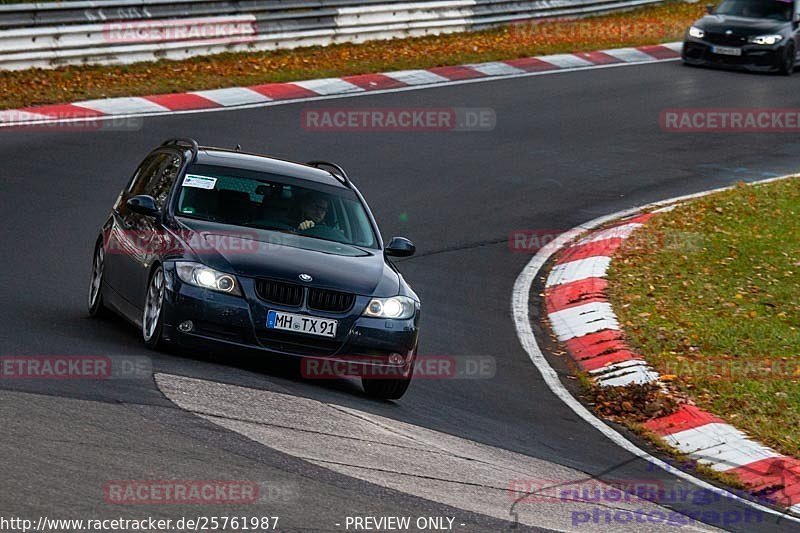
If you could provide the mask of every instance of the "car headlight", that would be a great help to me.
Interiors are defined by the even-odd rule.
[[[689,34],[691,37],[698,38],[703,38],[705,33],[704,30],[701,29],[694,26],[689,27]]]
[[[771,45],[775,44],[784,38],[780,35],[762,35],[748,38],[748,42],[755,44],[762,45]]]
[[[238,282],[234,276],[230,274],[220,272],[199,263],[189,262],[176,262],[176,270],[179,278],[185,283],[204,288],[220,292],[241,296],[242,294]]]
[[[415,315],[417,305],[414,299],[404,296],[395,296],[388,298],[373,298],[369,303],[363,313],[364,316],[380,318],[401,319],[408,319]]]

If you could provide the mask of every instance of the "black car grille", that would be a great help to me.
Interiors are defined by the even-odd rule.
[[[269,332],[259,332],[257,336],[259,343],[266,348],[285,353],[298,355],[317,356],[327,356],[335,354],[339,349],[341,345],[340,341],[318,337],[301,335],[273,330],[269,330]]]
[[[259,298],[271,303],[296,307],[302,305],[304,287],[294,284],[265,279],[257,279],[255,285],[256,292]]]
[[[349,311],[352,307],[355,301],[355,295],[348,293],[323,289],[310,288],[309,292],[307,305],[309,309],[339,313]]]
[[[709,33],[707,32],[704,37],[704,40],[712,44],[727,46],[744,46],[747,42],[747,38],[745,37],[734,35],[727,35],[723,33]]]

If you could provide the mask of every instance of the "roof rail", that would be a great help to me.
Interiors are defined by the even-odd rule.
[[[312,167],[323,169],[322,166],[327,166],[332,168],[336,171],[334,172],[329,171],[335,178],[343,184],[349,187],[352,185],[344,169],[340,166],[334,163],[329,162],[325,161],[311,161],[305,164]]]
[[[189,138],[172,138],[163,142],[161,146],[169,146],[173,145],[178,146],[183,146],[191,149],[192,155],[192,162],[196,158],[199,150],[199,146],[197,141],[193,139]]]

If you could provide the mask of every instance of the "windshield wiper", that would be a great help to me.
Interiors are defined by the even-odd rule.
[[[265,230],[266,231],[272,231],[290,234],[297,234],[296,232],[286,228],[280,228],[271,226],[267,226],[249,222],[234,224],[239,226]]]
[[[332,244],[356,249],[366,255],[370,255],[371,252],[365,250],[361,247],[351,243],[340,241],[330,239],[313,235],[302,233],[296,230],[259,225],[254,223],[241,223],[240,226],[249,227],[270,231],[274,231],[282,233],[294,235]]]

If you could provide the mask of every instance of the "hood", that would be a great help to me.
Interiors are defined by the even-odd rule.
[[[725,33],[726,30],[731,30],[733,35],[749,37],[751,36],[780,33],[786,26],[790,24],[789,22],[766,19],[758,19],[739,17],[724,15],[708,15],[694,22],[695,26],[705,31],[713,33]]]
[[[226,225],[211,222],[181,218],[179,236],[184,243],[187,259],[198,261],[214,269],[250,278],[262,277],[300,283],[299,274],[309,274],[313,279],[308,286],[332,289],[364,295],[392,296],[398,293],[400,282],[399,276],[385,261],[381,250],[364,249],[348,245],[286,233]]]

